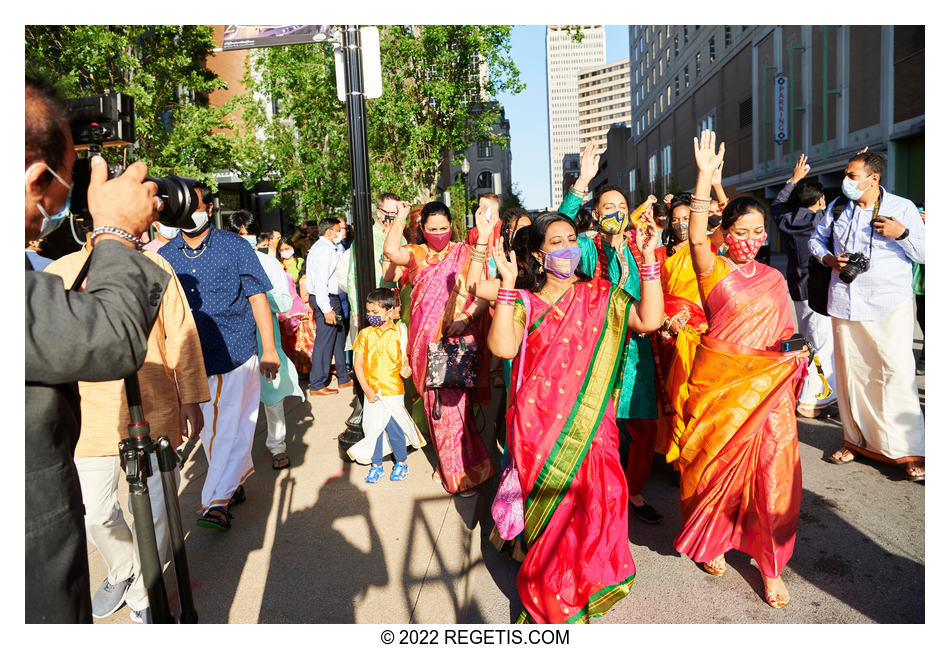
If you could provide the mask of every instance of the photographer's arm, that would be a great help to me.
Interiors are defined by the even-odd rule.
[[[147,338],[155,319],[169,278],[167,273],[135,250],[132,243],[109,234],[95,237],[85,292],[64,291],[61,279],[35,272],[26,273],[25,337],[26,381],[47,384],[69,383],[77,380],[98,381],[121,379],[134,373],[144,361],[147,349]],[[94,226],[113,226],[139,237],[157,217],[156,185],[144,182],[148,168],[141,162],[134,163],[118,178],[107,181],[107,168],[101,157],[95,156],[91,166],[88,202]]]
[[[115,241],[101,241],[93,252],[85,292],[65,291],[60,278],[36,272],[26,272],[25,304],[26,381],[52,385],[80,380],[100,381],[121,379],[134,373],[145,360],[148,335],[155,320],[169,277],[163,270],[142,255]]]

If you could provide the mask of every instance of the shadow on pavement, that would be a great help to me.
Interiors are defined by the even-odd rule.
[[[389,578],[378,534],[371,520],[367,495],[353,485],[352,464],[346,462],[341,474],[328,480],[317,494],[317,501],[313,507],[286,514],[294,495],[295,479],[284,472],[276,487],[281,491],[277,502],[278,520],[258,619],[258,623],[355,623],[355,605],[371,586],[382,586],[388,584]],[[367,534],[357,536],[368,539],[368,548],[359,547],[333,526],[336,520],[351,517],[361,518]]]

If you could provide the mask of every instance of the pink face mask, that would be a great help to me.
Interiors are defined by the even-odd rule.
[[[427,231],[422,232],[428,246],[433,250],[440,253],[448,244],[451,238],[451,230],[440,233],[431,233]]]
[[[730,233],[726,235],[725,242],[728,246],[730,256],[737,262],[744,263],[753,260],[761,247],[767,241],[767,233],[757,238],[739,239]]]

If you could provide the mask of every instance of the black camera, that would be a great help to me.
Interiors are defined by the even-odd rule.
[[[100,95],[70,99],[64,102],[75,149],[79,151],[87,150],[92,154],[98,154],[104,146],[132,146],[135,142],[134,115],[134,103],[131,97],[118,93],[106,93]],[[147,181],[155,182],[158,187],[158,195],[163,201],[163,207],[159,214],[159,221],[165,226],[188,229],[196,227],[192,217],[198,203],[194,180],[177,176],[147,177]],[[72,171],[74,187],[70,209],[77,219],[89,223],[87,194],[90,176],[90,158],[78,158],[75,163]],[[109,164],[109,179],[119,175],[125,170],[123,166]]]
[[[869,257],[860,252],[843,253],[849,260],[839,273],[839,277],[842,282],[849,284],[859,275],[867,271],[869,267],[870,261]]]

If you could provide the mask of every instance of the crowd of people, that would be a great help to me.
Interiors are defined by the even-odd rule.
[[[504,210],[494,193],[480,196],[474,230],[458,238],[448,206],[435,200],[415,207],[392,193],[378,195],[373,226],[374,291],[358,297],[346,221],[335,217],[309,222],[292,233],[262,232],[252,213],[233,211],[216,228],[214,194],[199,185],[192,228],[157,226],[137,263],[155,298],[141,320],[155,322],[136,359],[144,407],[156,433],[170,435],[173,445],[198,434],[208,462],[197,525],[222,531],[232,527],[232,509],[246,500],[254,430],[263,403],[273,470],[288,468],[284,399],[304,397],[304,380],[315,411],[323,397],[360,385],[364,439],[348,449],[350,459],[368,466],[367,484],[383,479],[383,457],[393,455],[392,482],[407,479],[407,450],[432,442],[437,460],[432,473],[450,495],[494,497],[492,477],[503,467],[515,477],[523,507],[515,534],[492,532],[492,540],[521,563],[516,581],[526,623],[576,622],[602,615],[629,592],[636,572],[628,538],[628,514],[658,525],[665,517],[642,497],[657,452],[680,473],[681,525],[673,546],[715,576],[726,572],[725,552],[738,549],[756,560],[768,605],[782,608],[791,598],[780,576],[793,551],[802,489],[796,418],[821,416],[836,402],[844,428],[844,447],[826,459],[836,464],[854,461],[855,453],[904,465],[909,479],[924,478],[924,425],[916,390],[913,355],[913,264],[924,264],[923,212],[882,188],[883,158],[865,150],[849,160],[841,198],[826,206],[822,187],[802,182],[809,172],[804,155],[771,207],[789,259],[785,275],[756,259],[766,239],[770,207],[754,196],[727,197],[721,185],[725,147],[707,130],[694,143],[697,174],[693,193],[649,199],[634,209],[621,186],[598,186],[588,211],[583,205],[600,158],[592,141],[582,153],[580,175],[558,209],[533,216],[518,208]],[[74,619],[107,617],[127,603],[134,621],[149,621],[136,546],[118,501],[119,447],[129,421],[120,373],[131,365],[59,377],[31,360],[29,308],[27,380],[40,384],[79,380],[76,391],[57,396],[75,404],[74,470],[83,502],[69,505],[73,523],[84,505],[84,530],[107,564],[108,575],[88,602],[88,581],[69,586],[81,603],[71,609]],[[41,147],[27,157],[27,242],[45,233],[72,161],[45,159]],[[87,261],[132,252],[93,229],[84,248],[45,266],[44,296],[105,291],[98,273],[78,292],[68,290]],[[476,423],[494,388],[506,391],[502,465],[497,465]],[[832,269],[825,315],[809,306],[809,258]],[[157,470],[149,483],[158,550],[165,554],[168,527]],[[856,271],[855,252],[872,260]],[[364,300],[367,323],[359,322],[359,297]],[[31,512],[29,462],[27,516]],[[79,551],[75,533],[67,547]],[[799,330],[810,344],[796,344]]]

